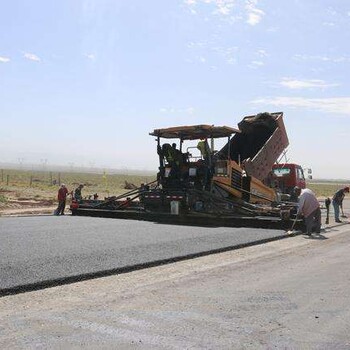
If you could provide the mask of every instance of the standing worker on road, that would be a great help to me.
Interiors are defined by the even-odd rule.
[[[55,211],[55,215],[64,215],[64,212],[66,204],[66,198],[68,194],[68,190],[64,183],[63,183],[58,191],[58,206],[56,210]]]
[[[304,217],[307,232],[305,233],[310,236],[314,229],[316,233],[320,233],[321,227],[321,212],[319,203],[315,195],[311,190],[306,188],[302,190],[298,187],[295,187],[294,190],[295,194],[298,198],[298,209],[297,216],[303,215]]]
[[[339,217],[340,208],[342,208],[343,200],[345,196],[345,193],[349,193],[349,187],[344,187],[344,188],[337,191],[334,195],[332,199],[332,203],[334,208],[335,222],[339,223],[342,222]]]
[[[81,200],[82,198],[82,196],[81,191],[84,186],[85,185],[81,184],[75,189],[74,194],[74,199],[77,200]]]

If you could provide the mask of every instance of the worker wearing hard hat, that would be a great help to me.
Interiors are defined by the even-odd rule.
[[[343,211],[342,203],[343,205],[343,200],[345,196],[345,193],[349,193],[349,187],[344,187],[336,192],[333,197],[332,199],[333,209],[334,207],[335,222],[339,223],[342,222],[339,217],[340,211],[340,207]]]

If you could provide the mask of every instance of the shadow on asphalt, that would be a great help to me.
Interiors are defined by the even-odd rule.
[[[315,235],[307,236],[305,237],[309,239],[320,240],[325,240],[330,238],[324,236],[324,235],[321,234],[317,235],[313,234]]]

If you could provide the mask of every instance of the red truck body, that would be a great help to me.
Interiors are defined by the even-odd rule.
[[[292,191],[295,186],[302,188],[302,189],[306,187],[306,183],[303,168],[299,165],[291,163],[285,163],[283,164],[274,164],[272,168],[272,172],[275,183],[275,186],[280,188],[283,193],[287,193],[291,194]]]

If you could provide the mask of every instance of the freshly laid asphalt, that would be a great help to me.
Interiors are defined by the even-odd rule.
[[[34,289],[57,284],[101,276],[178,260],[185,257],[193,257],[212,252],[221,251],[262,241],[286,236],[286,231],[262,229],[218,227],[220,228],[186,226],[159,224],[141,221],[68,216],[61,217],[51,216],[38,216],[40,217],[0,218],[0,296],[12,292],[25,291],[26,287]]]

